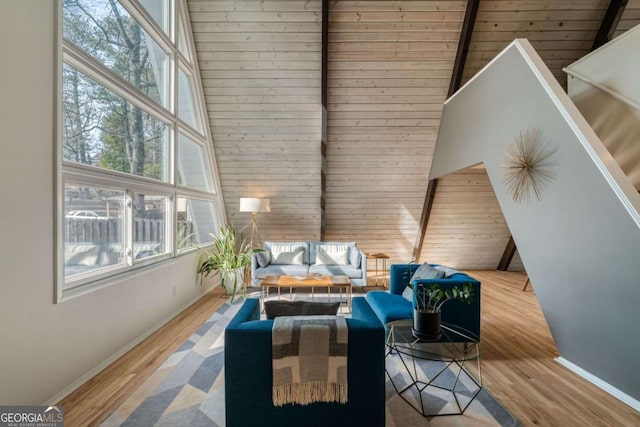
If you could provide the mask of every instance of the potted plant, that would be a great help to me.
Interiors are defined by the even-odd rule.
[[[441,312],[443,305],[449,301],[456,300],[470,304],[474,298],[473,288],[471,284],[467,283],[460,288],[456,286],[450,289],[443,290],[439,284],[420,284],[418,290],[415,292],[417,305],[414,309],[414,317],[413,334],[418,338],[430,340],[436,340],[440,338],[441,334],[440,328],[441,320]],[[408,285],[413,288],[412,284]]]
[[[243,295],[246,299],[246,288],[243,283],[241,276],[243,271],[246,266],[250,265],[252,253],[263,250],[261,249],[250,249],[243,236],[238,237],[233,226],[229,225],[221,227],[218,235],[210,233],[213,239],[213,250],[209,250],[200,248],[204,255],[198,270],[202,277],[207,277],[211,274],[219,274],[221,278],[221,285],[227,295],[231,294],[231,301],[232,303],[238,290],[238,283],[239,281],[243,290]],[[232,286],[229,286],[229,281],[232,281]]]

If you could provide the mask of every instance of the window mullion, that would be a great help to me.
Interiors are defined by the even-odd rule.
[[[172,51],[177,48],[171,39],[149,14],[144,7],[136,1],[126,0],[118,0],[120,3],[131,15],[146,32],[153,37],[155,42],[159,44],[165,51]],[[173,22],[169,27],[169,28],[173,27]]]
[[[200,134],[188,125],[181,121],[179,121],[179,131],[186,136],[193,140],[197,143],[203,146],[208,145],[203,135]]]
[[[167,184],[147,179],[144,180],[131,177],[123,173],[101,170],[88,166],[76,164],[70,164],[64,163],[62,173],[64,181],[83,182],[96,185],[122,189],[122,190],[133,189],[137,191],[155,192],[167,195],[172,193],[175,189],[174,185]]]
[[[177,186],[177,191],[179,195],[187,195],[190,197],[194,197],[200,199],[207,200],[211,200],[220,197],[216,194],[199,190],[189,187]]]
[[[163,107],[148,98],[142,93],[105,66],[86,53],[79,47],[65,38],[63,48],[63,60],[89,77],[104,86],[133,104],[147,113],[166,123],[170,123],[173,119],[173,115]]]
[[[129,190],[126,193],[125,223],[124,225],[125,233],[125,243],[126,253],[125,251],[127,265],[132,267],[134,254],[133,253],[134,229],[133,196],[133,192]]]
[[[177,7],[174,3],[173,8],[173,19],[171,28],[173,32],[175,44],[172,67],[171,82],[171,98],[170,102],[173,107],[174,117],[174,123],[172,135],[173,139],[172,164],[173,179],[172,183],[177,187],[178,179],[178,133],[179,129],[177,105],[178,93],[178,72],[179,62],[178,57],[177,30],[179,17],[177,11]],[[177,192],[174,192],[173,202],[171,206],[173,216],[171,224],[174,232],[172,233],[173,251],[173,255],[176,256],[178,252],[178,230],[177,197]]]

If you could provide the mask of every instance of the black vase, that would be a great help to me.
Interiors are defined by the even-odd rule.
[[[414,309],[414,316],[412,333],[417,338],[425,340],[438,340],[441,336],[441,312],[433,312],[421,311],[417,309]]]

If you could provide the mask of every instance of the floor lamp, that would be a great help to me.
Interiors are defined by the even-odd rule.
[[[260,212],[270,212],[270,198],[240,198],[240,212],[252,212],[252,227],[250,244],[251,248],[257,247],[261,247],[262,245],[257,225],[257,214]],[[254,234],[258,243],[258,244],[254,246]]]

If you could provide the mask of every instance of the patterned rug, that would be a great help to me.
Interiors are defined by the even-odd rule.
[[[127,426],[167,426],[212,427],[225,425],[224,406],[224,329],[243,303],[242,298],[238,298],[232,305],[228,300],[184,343],[116,410],[102,423],[102,427]],[[414,426],[455,427],[472,426],[476,427],[491,426],[520,427],[518,421],[509,413],[484,388],[480,391],[463,415],[425,418],[413,409],[397,393],[387,376],[386,387],[386,427]],[[452,403],[436,389],[426,400],[429,413],[450,411]],[[386,359],[388,371],[397,385],[407,381],[407,373],[396,355]],[[456,388],[462,402],[475,391],[472,382],[463,380]],[[423,362],[419,367],[427,376],[438,367],[428,364],[436,362]],[[448,371],[440,377],[445,380],[454,373]],[[322,300],[317,294],[315,300]],[[409,396],[408,401],[416,397]]]

